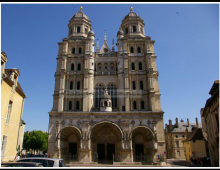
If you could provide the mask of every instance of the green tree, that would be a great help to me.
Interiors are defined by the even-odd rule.
[[[41,131],[34,131],[27,133],[27,131],[24,135],[24,137],[23,148],[27,150],[31,150],[30,149],[34,150],[34,154],[36,150],[37,151],[42,151],[46,152],[47,150],[47,145],[48,133],[44,133]]]
[[[30,140],[30,136],[28,132],[26,132],[24,133],[23,144],[23,149],[26,149],[24,150],[28,151],[32,148],[31,147],[30,143],[31,145]]]

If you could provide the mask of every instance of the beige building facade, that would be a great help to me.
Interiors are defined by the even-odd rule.
[[[23,138],[25,123],[22,119],[24,103],[26,96],[23,91],[19,83],[18,82],[18,78],[20,74],[18,69],[5,69],[5,64],[8,60],[7,55],[3,52],[1,52],[1,107],[1,161],[13,161],[15,157],[16,153],[17,153],[22,150]]]
[[[212,166],[219,167],[219,80],[216,80],[213,84],[212,88],[211,88],[209,93],[211,96],[206,102],[205,107],[201,109],[200,113],[203,124],[203,131],[206,141],[207,139],[208,144],[209,152]]]
[[[113,40],[111,49],[108,45],[106,31],[104,33],[104,43],[100,49],[98,39],[95,46],[95,35],[92,29],[91,20],[83,13],[82,8],[70,20],[68,26],[69,30],[68,37],[63,39],[63,41],[58,43],[59,49],[57,60],[57,69],[55,75],[55,88],[53,98],[53,107],[49,114],[49,126],[48,153],[51,157],[68,158],[74,159],[79,162],[99,162],[101,161],[126,162],[130,163],[140,161],[151,163],[155,161],[159,155],[163,163],[165,148],[165,140],[163,126],[163,113],[160,102],[160,94],[158,82],[158,73],[156,65],[156,58],[154,50],[154,41],[149,36],[145,36],[144,21],[135,13],[130,8],[130,13],[125,16],[117,34],[117,39],[116,44],[118,51],[115,51],[115,45]]]
[[[172,120],[169,120],[169,124],[165,124],[165,132],[166,150],[166,155],[167,159],[186,159],[185,154],[184,142],[187,138],[187,136],[191,135],[193,129],[197,127],[201,128],[201,123],[198,123],[198,119],[196,117],[196,122],[189,122],[189,119],[185,122],[181,119],[179,123],[178,118],[176,118],[174,124],[172,124]],[[187,128],[187,132],[186,134],[186,130]]]

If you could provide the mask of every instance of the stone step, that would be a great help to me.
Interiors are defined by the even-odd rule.
[[[142,165],[142,162],[114,162],[113,165]]]
[[[71,160],[69,164],[97,164],[97,162],[71,162]]]

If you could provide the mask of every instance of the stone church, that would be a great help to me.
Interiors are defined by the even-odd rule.
[[[53,98],[53,107],[49,114],[49,126],[48,153],[54,158],[61,158],[78,162],[95,162],[108,161],[130,163],[141,161],[145,161],[151,163],[155,161],[160,157],[162,163],[165,156],[165,141],[163,123],[163,112],[161,108],[160,99],[160,93],[158,83],[158,73],[156,65],[156,58],[154,50],[154,41],[149,36],[145,36],[145,25],[143,20],[130,7],[130,12],[124,17],[117,33],[117,41],[112,40],[112,44],[109,48],[107,41],[106,31],[104,31],[104,43],[100,49],[98,39],[95,45],[95,34],[92,29],[91,21],[87,15],[83,13],[82,8],[70,20],[68,26],[68,37],[62,39],[62,42],[58,42],[59,49],[57,58],[57,66],[55,74],[55,88]],[[115,51],[115,46],[117,46],[118,51]]]

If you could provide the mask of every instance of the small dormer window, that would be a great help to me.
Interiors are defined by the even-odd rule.
[[[133,26],[133,32],[136,32],[136,26]]]
[[[78,26],[77,29],[77,33],[80,33],[80,26]]]

